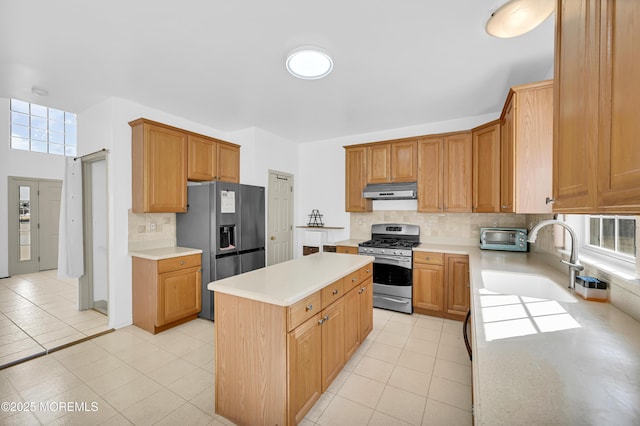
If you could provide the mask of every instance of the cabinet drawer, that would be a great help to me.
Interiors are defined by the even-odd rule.
[[[201,265],[201,254],[196,254],[192,255],[163,259],[158,261],[158,273],[163,273],[176,270],[199,266]]]
[[[342,279],[344,293],[348,292],[353,288],[358,285],[359,282],[361,281],[360,276],[360,270],[356,270]]]
[[[373,272],[373,265],[372,263],[360,268],[359,273],[359,282],[361,282],[372,276]]]
[[[328,306],[335,301],[342,297],[344,292],[343,278],[327,286],[321,290],[322,298],[322,307],[323,309]]]
[[[350,254],[358,254],[358,249],[357,247],[349,246],[343,246],[340,245],[336,246],[336,251],[337,253]]]
[[[306,320],[315,314],[320,312],[322,307],[321,304],[321,292],[317,291],[311,295],[288,307],[287,310],[287,330],[291,331]]]
[[[418,263],[438,265],[444,265],[444,254],[442,253],[441,253],[414,251],[413,255],[414,257],[414,262]]]

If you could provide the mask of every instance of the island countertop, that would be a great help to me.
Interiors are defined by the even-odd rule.
[[[342,254],[323,252],[299,258],[209,283],[208,289],[214,291],[281,306],[290,306],[339,279],[374,261],[372,256]]]

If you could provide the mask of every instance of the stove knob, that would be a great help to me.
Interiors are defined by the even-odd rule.
[[[384,254],[385,252],[384,248],[383,250],[382,248],[380,251],[381,254]]]

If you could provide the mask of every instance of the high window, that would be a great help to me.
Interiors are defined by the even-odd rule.
[[[11,99],[10,105],[11,115],[11,148],[14,149],[59,155],[75,156],[77,143],[76,114],[14,99]]]
[[[605,215],[595,216],[588,216],[586,224],[586,244],[592,249],[627,260],[634,260],[636,253],[636,221],[635,217],[621,216],[609,216]]]

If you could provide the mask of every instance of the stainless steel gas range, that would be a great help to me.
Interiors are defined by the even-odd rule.
[[[374,256],[373,269],[373,303],[374,307],[382,308],[405,313],[412,313],[412,283],[413,279],[412,266],[412,248],[420,245],[420,226],[404,224],[374,224],[371,231],[372,239],[359,244],[358,253]]]

